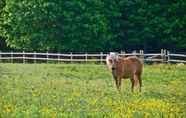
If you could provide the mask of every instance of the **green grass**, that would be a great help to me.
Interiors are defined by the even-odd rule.
[[[61,117],[63,118],[67,117],[74,118],[96,118],[109,118],[134,117],[138,118],[167,117],[177,117],[182,118],[186,117],[186,66],[166,65],[157,65],[145,66],[143,77],[143,86],[141,94],[137,90],[133,93],[130,92],[131,84],[129,80],[123,80],[122,85],[122,92],[120,95],[115,87],[115,83],[105,65],[85,64],[0,64],[0,118],[9,118],[13,117],[22,118],[29,118],[31,117],[36,118],[40,117],[49,118]]]

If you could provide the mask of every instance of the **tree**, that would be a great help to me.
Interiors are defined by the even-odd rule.
[[[71,51],[75,52],[112,51],[143,49],[147,51],[158,51],[162,48],[166,48],[172,50],[181,49],[185,49],[186,43],[186,13],[185,15],[186,7],[186,1],[182,0],[177,1],[173,0],[156,1],[142,0],[101,0],[73,0],[69,1],[65,0],[41,0],[37,1],[31,0],[32,1],[24,0],[0,0],[4,3],[0,13],[0,27],[1,35],[6,41],[7,45],[15,49],[25,50],[56,51],[63,51],[67,52]]]
[[[185,38],[186,30],[182,27],[185,27],[186,23],[186,15],[184,11],[186,11],[186,2],[182,0],[178,1],[168,1],[170,0],[163,1],[159,1],[137,0],[131,1],[125,0],[121,0],[120,3],[120,7],[122,15],[120,19],[120,24],[119,31],[120,33],[118,38],[121,40],[122,44],[126,44],[121,47],[124,48],[143,48],[149,50],[158,50],[161,48],[166,48],[171,50],[173,49],[180,48],[184,48],[186,43],[186,36]]]
[[[5,5],[5,0],[0,0],[0,51],[4,50],[8,50],[7,46],[6,45],[5,40],[2,33],[3,25],[3,8],[4,8],[6,4]]]
[[[109,24],[107,20],[102,12],[104,11],[104,3],[98,0],[92,1],[80,1],[72,0],[73,1],[60,0],[62,1],[56,0],[51,1],[47,0],[34,1],[22,0],[7,0],[5,10],[6,13],[4,19],[4,24],[8,27],[3,31],[7,39],[5,40],[10,47],[18,49],[31,50],[46,50],[77,51],[97,51],[104,50],[105,44],[110,38],[108,31]]]

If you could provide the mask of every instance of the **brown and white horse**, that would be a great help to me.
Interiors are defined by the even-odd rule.
[[[110,53],[110,55],[107,55],[106,59],[106,63],[109,69],[112,73],[113,77],[115,80],[116,86],[119,91],[121,90],[121,85],[122,79],[125,79],[130,78],[132,84],[131,89],[133,93],[134,86],[135,86],[139,85],[139,89],[141,93],[142,81],[141,77],[143,70],[143,63],[138,57],[134,56],[123,58],[125,57],[120,57],[118,54],[114,53]]]

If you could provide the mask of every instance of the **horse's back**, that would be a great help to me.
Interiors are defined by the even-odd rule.
[[[134,56],[129,56],[131,57],[124,58],[124,60],[126,64],[127,66],[128,64],[128,69],[129,67],[132,71],[133,72],[134,72],[141,75],[141,74],[143,70],[143,63],[138,57]]]

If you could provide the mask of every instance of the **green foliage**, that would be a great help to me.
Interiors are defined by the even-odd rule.
[[[135,48],[138,47],[148,48],[152,47],[153,49],[166,48],[170,49],[173,48],[177,48],[182,47],[180,43],[181,41],[184,46],[186,41],[185,36],[186,30],[182,28],[185,26],[186,22],[186,14],[183,12],[186,11],[186,2],[184,1],[163,1],[165,2],[157,1],[138,0],[132,1],[125,1],[125,2],[121,0],[122,17],[120,30],[124,32],[121,35],[124,43],[128,44]]]
[[[98,51],[105,51],[131,49],[146,49],[158,50],[161,48],[165,48],[173,50],[174,48],[181,49],[185,49],[186,43],[186,31],[185,27],[186,23],[186,1],[182,0],[176,1],[167,0],[163,1],[135,0],[131,1],[127,0],[84,0],[69,0],[71,1],[63,0],[41,0],[37,1],[33,0],[0,0],[0,36],[4,36],[8,45],[9,46],[16,49],[27,50],[39,50],[62,51],[72,51],[77,52],[81,51],[85,52]]]
[[[7,0],[6,3],[5,12],[7,13],[4,18],[5,23],[7,27],[5,31],[7,38],[7,42],[9,46],[20,49],[31,50],[33,49],[38,50],[52,50],[75,51],[88,51],[92,49],[96,51],[103,50],[105,43],[110,39],[108,34],[108,22],[104,15],[104,6],[103,2],[99,1],[64,1],[50,1],[46,0],[36,1],[21,0],[23,1],[11,0]]]
[[[186,96],[186,79],[185,66],[165,65],[150,65],[152,66],[145,65],[143,77],[143,85],[141,93],[137,92],[131,93],[130,87],[131,85],[130,80],[123,80],[121,94],[118,93],[113,79],[105,65],[73,64],[60,64],[58,65],[52,64],[0,64],[0,116],[4,118],[15,117],[53,117],[51,118],[62,117],[64,118],[71,117],[77,118],[88,117],[100,118],[105,117],[113,118],[126,117],[132,117],[136,118],[143,117],[186,117],[186,106],[185,102]]]
[[[4,0],[0,0],[0,41],[1,39],[2,34],[3,22],[3,9],[5,6],[5,1]]]

